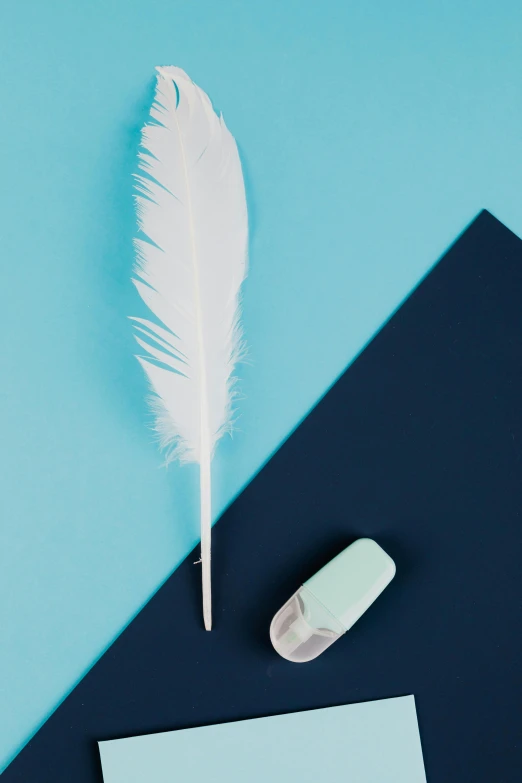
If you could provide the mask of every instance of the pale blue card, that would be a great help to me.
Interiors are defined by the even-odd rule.
[[[396,698],[236,722],[99,743],[105,783],[173,783],[179,782],[204,783],[219,781],[230,783],[276,783],[280,781],[300,783],[317,783],[321,781],[346,781],[350,783],[426,783],[414,696]]]

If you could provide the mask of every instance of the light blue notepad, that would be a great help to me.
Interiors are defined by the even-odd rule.
[[[99,743],[105,783],[278,783],[317,783],[324,780],[352,783],[426,783],[414,698],[408,696],[390,699],[177,731]]]

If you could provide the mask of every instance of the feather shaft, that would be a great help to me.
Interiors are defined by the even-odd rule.
[[[210,631],[212,627],[211,569],[211,462],[210,453],[207,453],[205,457],[202,456],[200,463],[200,512],[201,546],[202,580],[203,612],[204,626],[206,631]]]
[[[210,631],[212,626],[211,574],[211,455],[205,353],[205,344],[203,334],[203,312],[201,300],[200,272],[193,209],[191,187],[184,140],[179,123],[175,104],[173,107],[176,127],[178,134],[186,189],[192,265],[194,282],[197,338],[197,350],[200,385],[200,527],[201,549],[203,614],[205,630]],[[176,97],[172,80],[163,70],[159,69],[161,76],[166,80],[173,105]]]

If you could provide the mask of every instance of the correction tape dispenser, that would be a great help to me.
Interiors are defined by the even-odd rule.
[[[273,618],[270,629],[270,638],[275,649],[282,657],[294,662],[307,662],[317,657],[349,629],[371,605],[393,578],[396,570],[395,563],[383,549],[372,539],[362,538],[350,545],[308,580],[283,606]]]

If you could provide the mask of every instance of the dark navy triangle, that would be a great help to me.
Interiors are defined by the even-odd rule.
[[[522,242],[486,211],[481,214],[226,513],[214,532],[215,631],[204,633],[200,617],[199,568],[190,555],[3,774],[5,783],[99,783],[101,776],[96,740],[415,693],[428,778],[433,783],[521,783],[522,747],[520,599],[522,592]],[[268,629],[272,615],[301,583],[338,551],[360,536],[374,537],[397,562],[397,578],[353,629],[314,663],[299,665],[281,660],[270,647]]]

